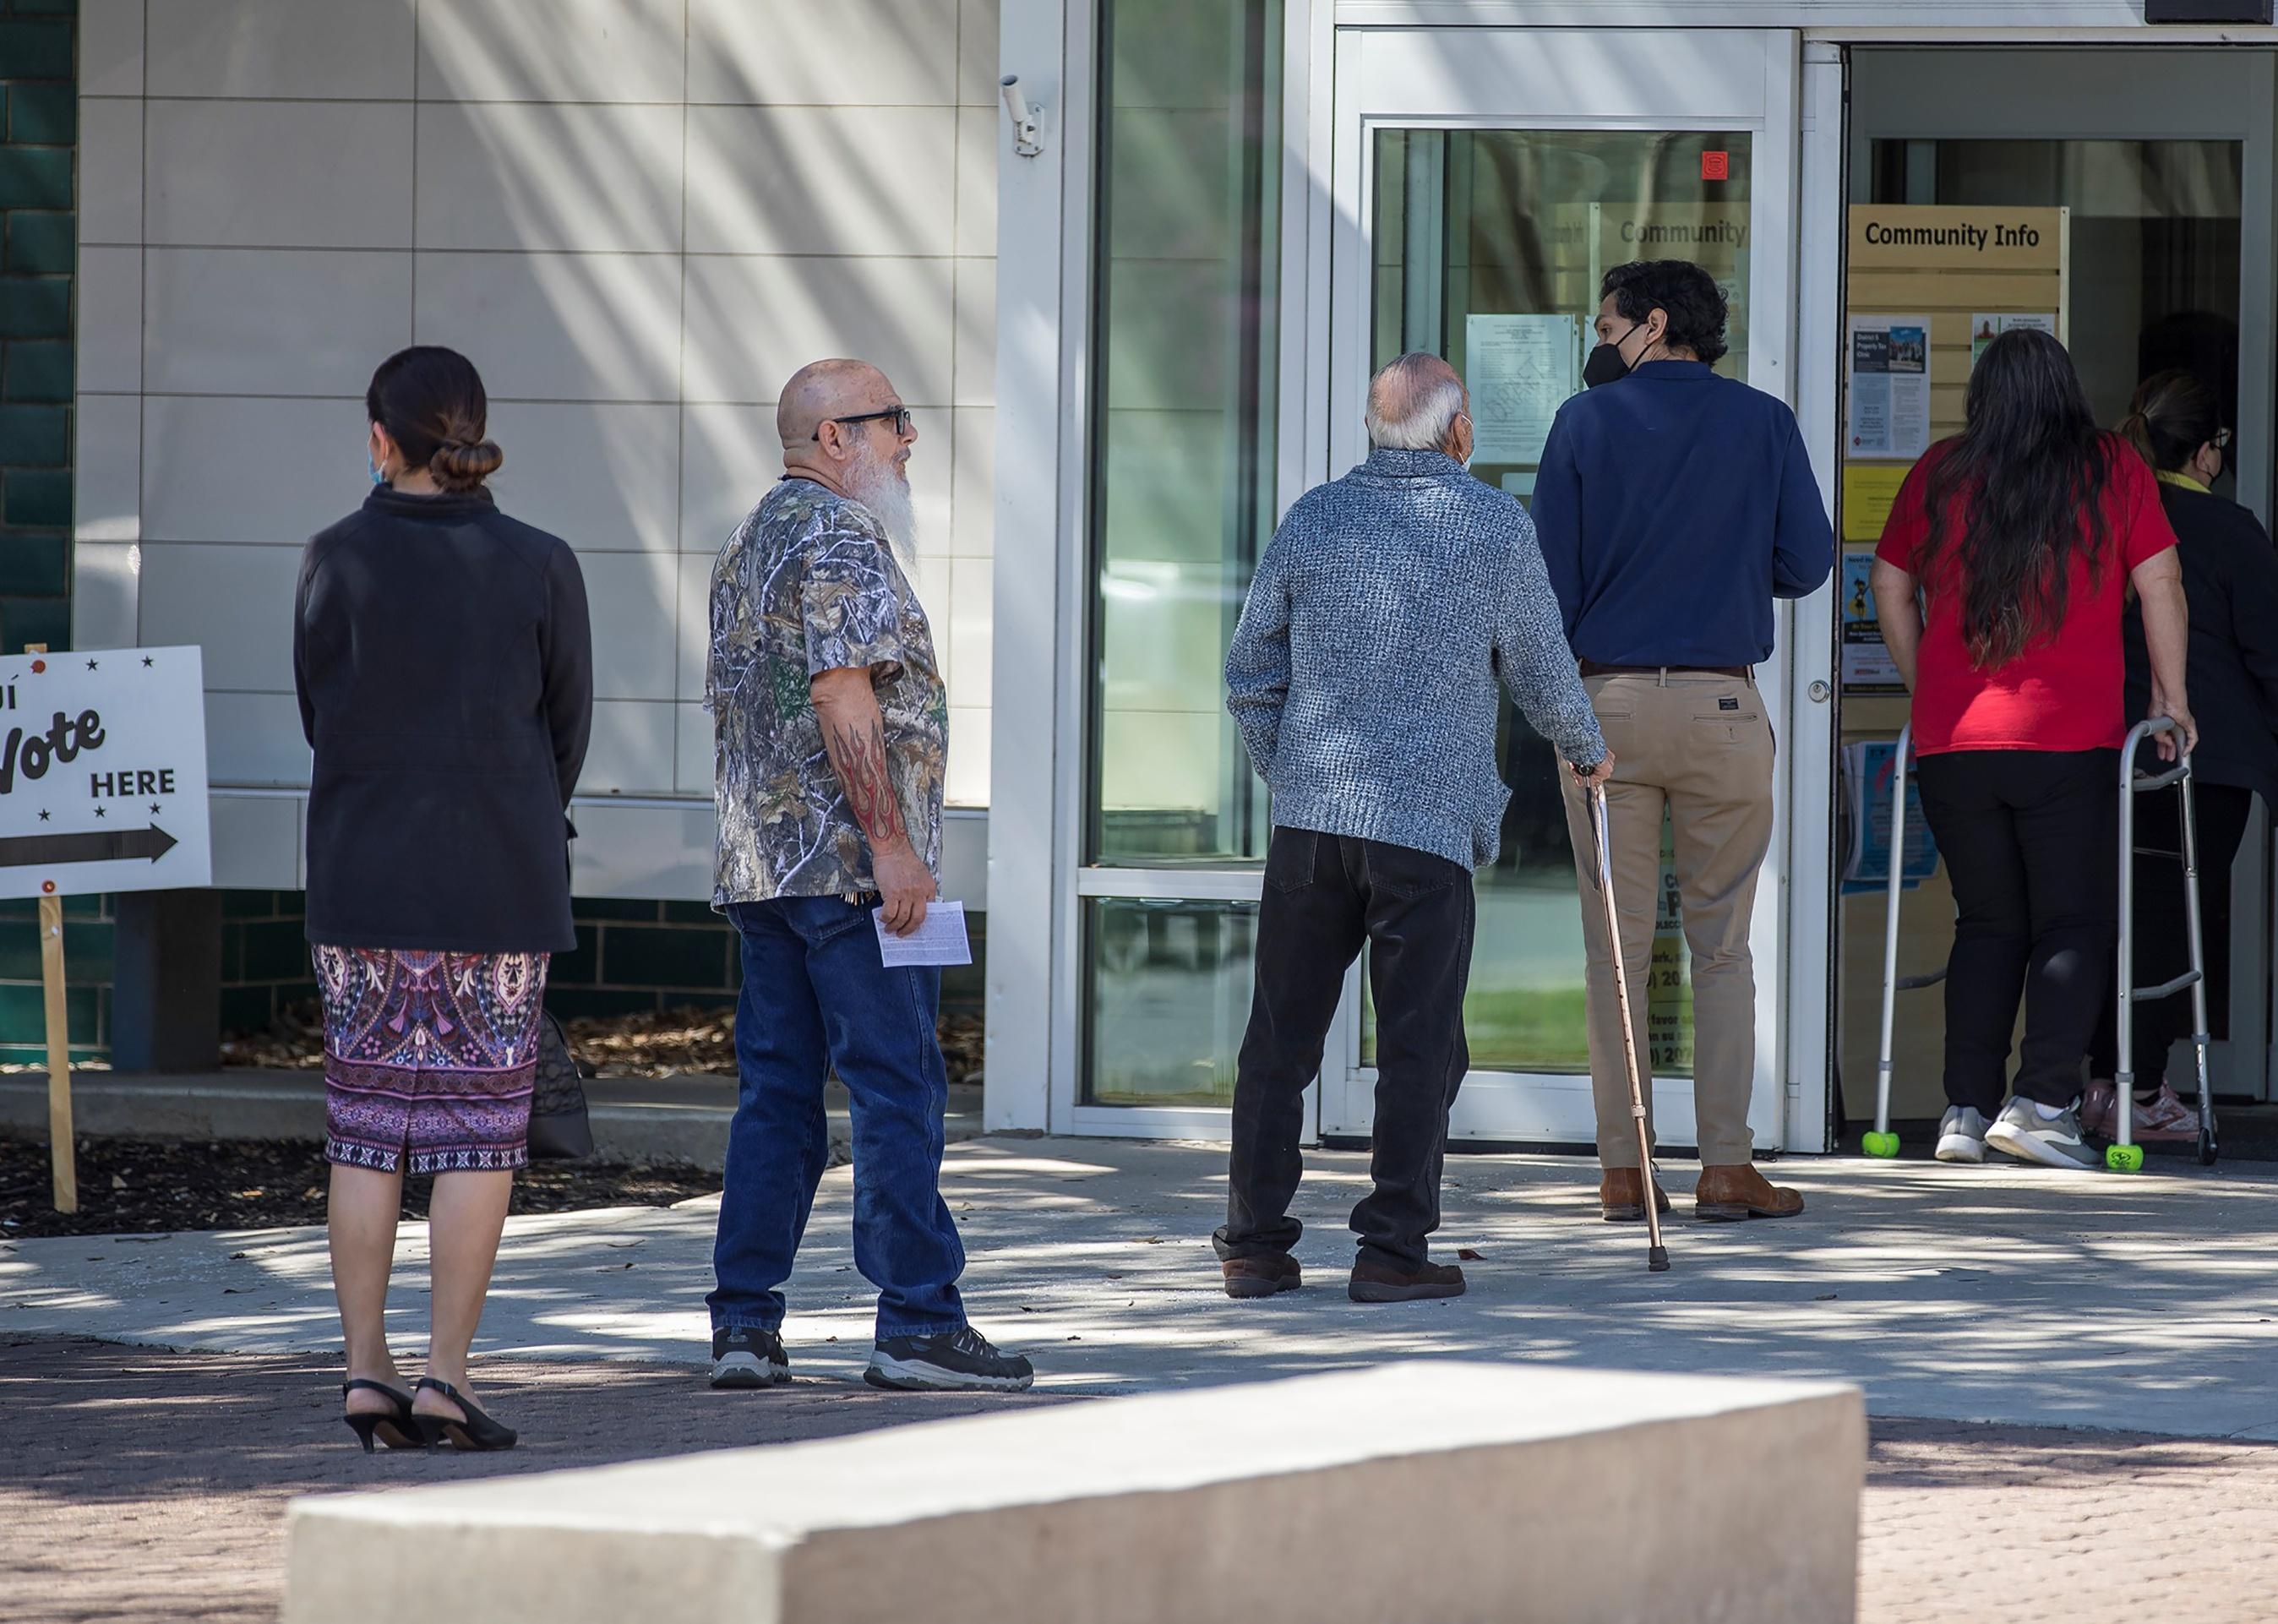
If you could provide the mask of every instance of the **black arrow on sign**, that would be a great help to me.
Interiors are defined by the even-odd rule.
[[[155,825],[143,829],[124,829],[80,833],[61,833],[0,839],[0,868],[47,867],[85,862],[146,859],[156,862],[180,843],[174,837]]]

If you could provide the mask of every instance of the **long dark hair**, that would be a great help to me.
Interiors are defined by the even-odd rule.
[[[1930,526],[1920,559],[1923,573],[1948,545],[1961,566],[1961,632],[1974,668],[1997,670],[2056,630],[2065,618],[2071,563],[2083,547],[2091,587],[2100,579],[2109,527],[2103,509],[2114,445],[2098,428],[2075,369],[2063,346],[2048,332],[2020,328],[2003,333],[1980,355],[1968,387],[1965,428],[1930,470],[1925,495]]]
[[[367,389],[368,419],[384,428],[411,467],[424,466],[442,489],[451,492],[473,492],[503,463],[503,452],[486,438],[486,395],[478,371],[463,355],[441,346],[415,346],[393,354],[377,369]]]
[[[2144,380],[2131,402],[2129,414],[2117,430],[2156,471],[2180,471],[2203,447],[2218,440],[2222,428],[2221,406],[2213,391],[2186,371],[2167,370]]]

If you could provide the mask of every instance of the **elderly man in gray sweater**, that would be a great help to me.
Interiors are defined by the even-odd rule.
[[[1516,500],[1465,472],[1473,437],[1463,380],[1438,356],[1411,352],[1371,380],[1367,421],[1373,450],[1365,463],[1303,495],[1283,519],[1258,567],[1226,663],[1229,709],[1273,797],[1273,823],[1258,922],[1252,1012],[1237,1064],[1227,1222],[1214,1235],[1228,1296],[1264,1297],[1300,1284],[1291,1203],[1301,1176],[1302,1094],[1318,1071],[1346,971],[1365,943],[1371,946],[1379,1060],[1371,1191],[1351,1214],[1359,1245],[1348,1294],[1362,1303],[1456,1296],[1465,1289],[1459,1268],[1429,1262],[1426,1239],[1439,1224],[1441,1178],[1449,1108],[1469,1065],[1462,1011],[1474,935],[1472,869],[1494,860],[1507,800],[1495,751],[1502,689],[1586,784],[1602,783],[1613,765],[1572,657],[1528,516]]]

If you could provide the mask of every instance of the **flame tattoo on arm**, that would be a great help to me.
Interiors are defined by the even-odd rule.
[[[901,843],[906,835],[888,768],[881,717],[873,706],[867,716],[830,717],[826,734],[826,747],[851,811],[875,851]]]

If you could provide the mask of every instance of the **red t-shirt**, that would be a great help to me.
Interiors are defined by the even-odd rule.
[[[2063,620],[2052,636],[2045,632],[2007,664],[1983,671],[1972,666],[1961,628],[1961,571],[1952,531],[1930,578],[1923,579],[1915,560],[1930,532],[1926,500],[1928,473],[1951,448],[1951,440],[1931,448],[1904,480],[1876,552],[1878,558],[1915,575],[1926,590],[1926,624],[1920,646],[1912,706],[1915,747],[1923,754],[1994,748],[2067,752],[2119,747],[2125,739],[2121,614],[2130,571],[2177,542],[2160,503],[2156,479],[2140,457],[2114,438],[2106,441],[2111,468],[2103,501],[2106,528],[2101,579],[2091,588],[2085,547],[2073,553]]]

